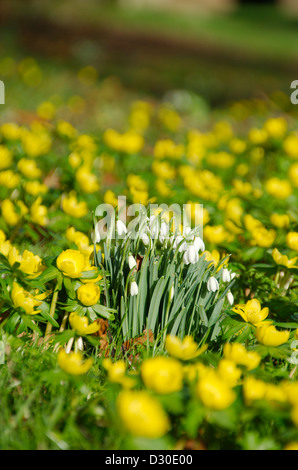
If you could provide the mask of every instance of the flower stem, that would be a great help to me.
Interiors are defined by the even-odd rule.
[[[49,313],[52,318],[54,317],[55,310],[58,297],[58,289],[56,288],[53,295],[51,304],[50,311]],[[51,333],[52,329],[52,324],[49,322],[48,322],[45,333],[45,337],[49,335]]]

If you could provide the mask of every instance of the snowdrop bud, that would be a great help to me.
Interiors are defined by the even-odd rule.
[[[147,246],[148,246],[150,242],[149,236],[145,233],[143,233],[141,237],[142,241],[146,247]]]
[[[232,293],[230,292],[232,291],[229,291],[226,296],[228,301],[230,305],[233,305],[234,301],[234,297]]]
[[[138,293],[138,286],[136,282],[134,281],[132,281],[130,285],[130,295],[133,296],[137,295]]]
[[[173,284],[170,290],[169,296],[169,300],[172,301],[174,296],[174,286]]]
[[[194,245],[198,252],[199,251],[205,251],[205,245],[203,241],[200,237],[195,237],[194,241]]]
[[[161,223],[159,238],[160,243],[163,243],[168,236],[168,230],[169,232],[168,225],[164,222]]]
[[[207,284],[207,288],[209,292],[217,292],[215,291],[219,290],[219,284],[215,277],[212,276],[208,279]]]
[[[122,220],[117,220],[116,224],[118,235],[121,237],[125,234],[127,233],[127,229],[125,225]]]
[[[135,258],[130,254],[128,257],[128,262],[130,270],[136,267],[137,265]]]
[[[230,277],[232,281],[236,276],[238,274],[235,273],[231,273]]]
[[[227,268],[223,268],[222,274],[222,278],[223,282],[230,282],[231,280],[231,276],[229,270]]]

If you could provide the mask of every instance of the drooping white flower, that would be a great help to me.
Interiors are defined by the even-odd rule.
[[[92,234],[92,239],[93,243],[100,243],[101,239],[98,223],[94,225],[96,226],[95,227],[94,230]]]
[[[127,233],[127,229],[124,223],[119,219],[118,221],[117,219],[116,225],[117,231],[119,236],[121,237]]]
[[[231,291],[229,291],[226,296],[228,301],[230,305],[233,305],[234,301],[234,297]]]
[[[166,222],[162,221],[161,223],[159,235],[159,240],[162,245],[167,238],[168,238],[169,230],[168,224]]]
[[[173,299],[174,295],[174,286],[173,284],[170,290],[169,297],[170,303]]]
[[[187,249],[187,245],[185,240],[183,236],[179,235],[178,234],[175,238],[173,245],[174,250],[175,249],[178,247],[179,247],[178,250],[180,253],[186,250]],[[181,242],[181,246],[180,244]]]
[[[184,253],[183,258],[185,264],[194,264],[199,261],[199,256],[198,252],[194,246],[195,245],[189,245]]]
[[[214,276],[212,276],[208,279],[207,284],[207,288],[209,292],[217,292],[215,291],[219,290],[219,284],[217,280]]]
[[[128,262],[130,270],[136,267],[137,265],[135,258],[134,259],[133,255],[130,254],[128,257]]]
[[[231,280],[231,276],[229,270],[227,268],[223,268],[222,274],[222,278],[223,282],[230,282]]]
[[[148,246],[150,242],[149,236],[145,233],[144,232],[141,236],[142,241],[146,247],[147,246]]]
[[[194,238],[194,242],[193,243],[195,247],[197,250],[198,251],[205,251],[205,245],[202,239],[198,236]]]
[[[130,294],[131,296],[135,296],[138,295],[138,286],[136,282],[134,281],[132,281],[130,285]]]

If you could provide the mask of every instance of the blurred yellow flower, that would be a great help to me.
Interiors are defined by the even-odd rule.
[[[141,375],[144,382],[145,386],[161,394],[166,394],[175,392],[181,390],[183,383],[183,368],[180,362],[175,359],[167,357],[158,356],[144,360],[141,366]]]
[[[13,203],[10,199],[6,199],[2,201],[1,206],[2,216],[7,225],[12,226],[16,226],[20,221],[20,216],[17,212],[15,207]]]
[[[287,342],[289,338],[290,333],[288,330],[280,331],[276,329],[272,322],[265,322],[257,326],[255,334],[258,342],[266,346],[270,346],[275,347],[279,346]]]
[[[228,385],[227,381],[223,380],[212,368],[201,379],[200,377],[196,386],[196,392],[198,397],[206,407],[215,410],[222,410],[230,407],[236,398],[236,394],[233,390],[231,386]]]
[[[202,348],[198,348],[198,345],[191,336],[185,336],[182,340],[176,336],[172,335],[167,335],[165,343],[166,348],[169,354],[174,357],[183,360],[189,360],[197,357],[207,350],[208,344],[204,345]]]
[[[287,180],[282,180],[276,177],[272,177],[265,183],[265,187],[268,194],[278,199],[285,199],[289,197],[292,193],[293,192],[292,187],[289,181]]]
[[[298,259],[298,257],[293,257],[295,258],[289,259],[287,255],[282,255],[277,248],[274,248],[272,251],[272,256],[275,262],[280,265],[285,266],[288,268],[298,268],[298,266],[295,266],[296,262]]]
[[[116,404],[119,415],[122,422],[128,432],[135,436],[151,439],[156,439],[165,435],[170,430],[170,422],[166,413],[158,400],[149,395],[146,391],[142,390],[143,391],[121,391],[117,398]]]
[[[73,191],[69,195],[62,198],[62,208],[65,213],[73,217],[78,218],[84,217],[88,212],[88,207],[85,201],[78,202],[76,195]]]
[[[237,367],[235,363],[231,360],[224,358],[222,358],[219,362],[217,368],[217,373],[222,380],[227,382],[228,386],[235,387],[239,382],[240,376],[241,378],[242,373],[241,369]]]
[[[57,361],[60,368],[64,371],[71,375],[79,375],[86,374],[92,366],[93,362],[92,357],[84,361],[83,355],[80,351],[68,353],[64,350],[60,349],[58,353]]]
[[[69,321],[71,328],[73,328],[78,334],[82,335],[93,334],[99,330],[100,329],[100,325],[96,322],[94,322],[90,324],[89,323],[88,317],[79,315],[74,312],[71,312],[69,316]]]
[[[39,197],[34,201],[30,209],[31,221],[39,225],[44,226],[48,223],[47,212],[48,214],[47,208],[46,206],[41,204],[43,198]]]
[[[243,366],[250,370],[257,368],[261,360],[261,356],[257,352],[253,351],[247,351],[244,345],[234,342],[236,343],[226,343],[223,348],[224,357],[232,361],[236,364]]]
[[[17,166],[19,171],[25,176],[30,179],[40,178],[42,174],[42,171],[38,168],[35,160],[25,158],[21,158],[18,162]]]
[[[9,149],[2,145],[0,145],[0,170],[2,170],[10,167],[12,163],[12,159],[13,160],[11,151]]]
[[[290,223],[290,219],[288,215],[286,214],[280,214],[274,213],[270,215],[270,220],[272,224],[278,228],[286,228],[288,227]]]
[[[286,237],[286,242],[288,246],[291,250],[296,251],[298,252],[298,232],[289,232]]]

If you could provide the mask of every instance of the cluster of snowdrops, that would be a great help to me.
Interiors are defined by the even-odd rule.
[[[57,118],[58,108],[52,101],[42,102],[29,126],[6,121],[0,125],[0,207],[1,331],[7,342],[12,335],[22,338],[25,345],[39,343],[57,354],[57,364],[70,378],[92,373],[94,353],[102,358],[101,372],[107,387],[114,391],[110,402],[105,404],[107,427],[110,419],[119,420],[130,436],[151,441],[168,448],[207,448],[228,434],[238,447],[243,446],[247,430],[257,429],[256,446],[270,436],[272,448],[298,449],[298,384],[297,379],[298,303],[298,141],[297,120],[280,110],[275,114],[267,102],[237,103],[224,111],[224,117],[201,127],[190,126],[187,117],[170,103],[142,100],[131,103],[125,129],[99,129],[97,134],[82,133],[69,121]],[[116,218],[116,238],[104,238],[97,233],[96,207],[104,202],[113,206],[117,215],[118,195],[125,195],[131,204],[188,204],[190,227],[174,227],[169,211],[158,211],[147,219],[148,224],[136,240],[131,240],[126,227]],[[192,230],[190,221],[195,219],[197,204],[203,204],[203,235]],[[159,222],[157,237],[152,237],[152,221]],[[253,121],[245,118],[247,113],[256,115]]]

